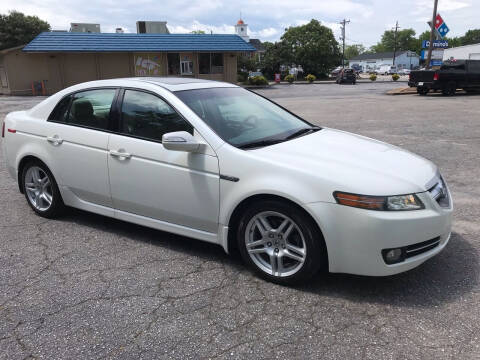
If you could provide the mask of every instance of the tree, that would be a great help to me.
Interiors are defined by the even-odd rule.
[[[247,55],[239,55],[237,59],[237,72],[243,72],[256,71],[257,67],[257,62],[256,64],[255,58]]]
[[[263,57],[261,65],[263,74],[269,79],[273,79],[275,73],[280,73],[280,66],[283,64],[289,64],[292,60],[290,56],[289,51],[284,42],[280,41],[275,43],[268,42],[264,42],[263,45],[266,51]]]
[[[347,45],[345,49],[345,59],[349,60],[356,57],[361,54],[365,52],[365,47],[362,45]]]
[[[460,38],[461,44],[461,45],[465,45],[476,44],[480,43],[480,29],[473,29],[475,30],[470,30],[466,32],[464,36]]]
[[[23,13],[15,11],[10,11],[8,15],[0,14],[0,50],[26,44],[28,43],[40,33],[44,31],[50,31],[50,25],[36,16],[25,16]]]
[[[335,38],[331,29],[322,25],[319,21],[312,19],[309,23],[301,26],[289,27],[281,37],[281,45],[280,50],[284,56],[282,59],[284,64],[289,65],[292,63],[302,66],[306,74],[310,73],[319,77],[325,76],[331,68],[335,66],[340,62],[341,56],[339,45]]]
[[[397,32],[397,51],[418,51],[420,45],[419,40],[415,37],[416,33],[414,29],[404,29]],[[375,45],[371,47],[371,51],[376,52],[390,52],[394,51],[395,47],[395,30],[386,30],[383,35],[380,42]]]
[[[205,31],[203,30],[195,30],[191,31],[191,34],[205,34]]]

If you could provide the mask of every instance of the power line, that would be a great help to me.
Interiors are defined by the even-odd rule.
[[[342,63],[342,67],[345,68],[345,42],[346,24],[350,23],[350,20],[343,19],[340,23],[342,26],[342,38],[341,38],[343,42]]]

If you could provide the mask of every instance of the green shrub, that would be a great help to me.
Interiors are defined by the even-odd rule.
[[[242,83],[246,81],[248,77],[248,73],[246,72],[241,71],[237,73],[237,82],[241,82]]]
[[[377,75],[375,73],[371,73],[373,74],[370,74],[369,79],[372,81],[376,81],[377,79]]]
[[[394,81],[398,81],[400,77],[399,75],[395,73],[395,74],[392,75],[392,80]]]
[[[312,74],[308,74],[305,79],[310,83],[312,83],[316,80],[316,76]]]
[[[293,75],[291,74],[289,74],[285,76],[284,80],[290,83],[293,83],[295,79]]]
[[[268,85],[268,80],[263,76],[253,76],[248,79],[248,83],[251,85]]]

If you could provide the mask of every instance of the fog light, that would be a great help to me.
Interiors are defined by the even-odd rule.
[[[384,259],[387,264],[392,264],[397,263],[403,261],[403,251],[400,247],[396,249],[392,249],[382,250]]]

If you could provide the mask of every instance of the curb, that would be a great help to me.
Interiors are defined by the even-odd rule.
[[[385,93],[388,95],[410,95],[417,94],[416,88],[408,87],[404,88],[398,88],[390,90]]]

